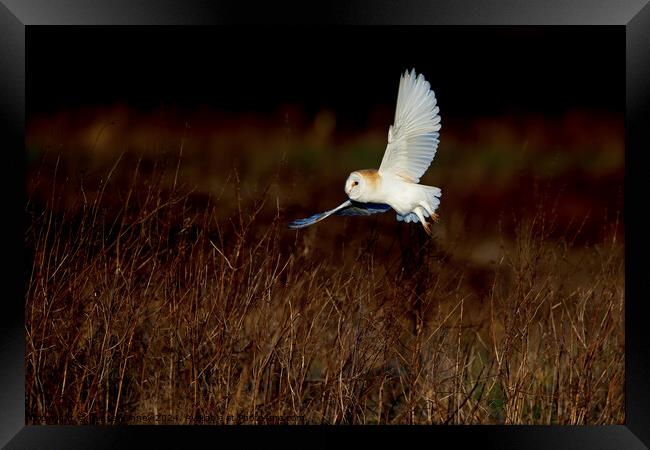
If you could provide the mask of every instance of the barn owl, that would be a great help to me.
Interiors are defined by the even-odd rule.
[[[349,199],[334,209],[290,222],[289,227],[294,229],[306,227],[320,221],[333,214],[344,216],[368,215],[386,212],[391,208],[396,211],[398,221],[421,223],[426,233],[431,234],[431,227],[425,218],[430,217],[434,222],[439,219],[435,212],[440,202],[441,188],[418,184],[421,177],[428,168],[435,155],[439,143],[440,117],[435,95],[421,73],[418,77],[414,69],[410,73],[406,71],[400,78],[394,124],[388,128],[388,143],[379,169],[365,169],[352,172],[346,180],[345,191]]]

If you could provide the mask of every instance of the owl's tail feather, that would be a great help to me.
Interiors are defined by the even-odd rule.
[[[442,194],[441,189],[437,187],[421,185],[421,189],[425,198],[420,203],[428,213],[427,217],[431,216],[432,218],[436,216],[435,212],[438,207],[440,203],[440,198]]]
[[[422,185],[417,185],[421,192],[420,206],[415,208],[425,217],[431,217],[433,221],[437,221],[438,217],[435,212],[440,203],[441,189],[437,187]],[[404,221],[408,223],[412,222],[416,223],[421,221],[417,213],[414,211],[403,215],[397,214],[397,221]]]

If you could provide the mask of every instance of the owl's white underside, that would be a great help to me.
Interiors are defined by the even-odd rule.
[[[406,181],[402,177],[389,173],[384,173],[378,171],[376,180],[371,183],[368,182],[368,188],[358,197],[353,200],[362,202],[381,203],[387,204],[393,208],[398,214],[398,220],[414,221],[418,221],[417,211],[419,210],[424,217],[430,217],[438,207],[440,203],[441,190],[437,187],[423,185]]]

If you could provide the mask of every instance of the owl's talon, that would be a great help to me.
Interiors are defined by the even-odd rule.
[[[432,232],[430,224],[427,222],[423,222],[422,224],[424,229],[427,234],[427,235],[432,236]]]

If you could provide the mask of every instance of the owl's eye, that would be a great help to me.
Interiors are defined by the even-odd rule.
[[[356,182],[355,180],[352,185],[355,186],[359,185],[358,184],[357,180]]]

